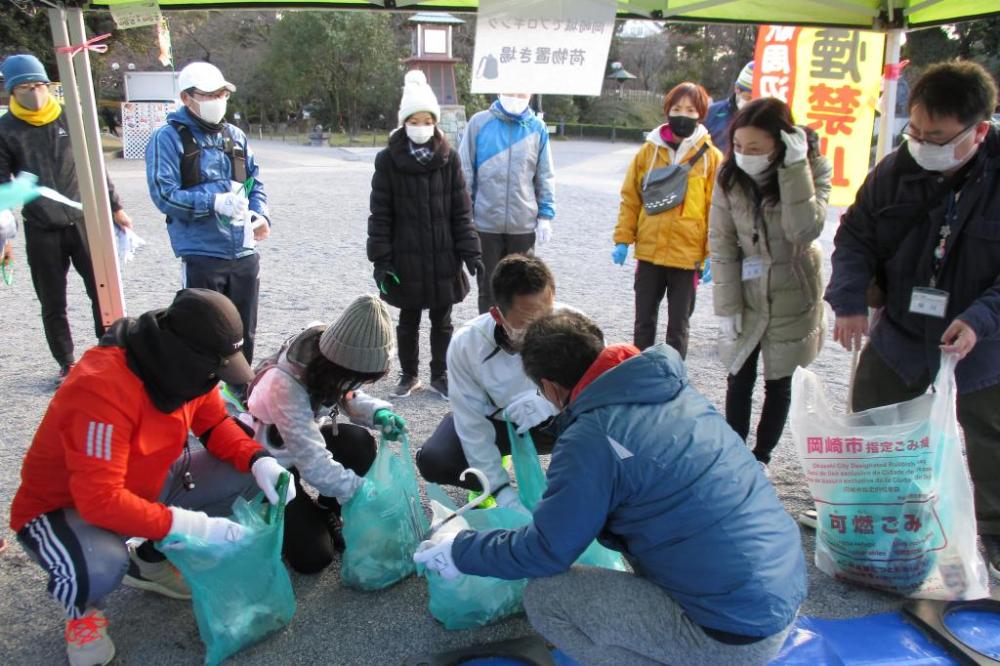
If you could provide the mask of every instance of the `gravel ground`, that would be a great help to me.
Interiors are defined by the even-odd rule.
[[[271,239],[262,246],[262,286],[257,343],[258,356],[271,353],[285,337],[313,320],[331,321],[357,294],[374,291],[364,247],[374,149],[324,149],[257,141],[254,145],[276,224]],[[293,576],[299,611],[289,629],[240,654],[235,661],[248,664],[399,664],[407,656],[521,635],[530,629],[522,617],[480,630],[448,633],[428,613],[424,580],[412,578],[388,590],[367,595],[340,587],[337,563],[316,577]],[[637,145],[569,142],[554,144],[558,191],[554,241],[539,252],[556,274],[558,299],[583,309],[598,322],[611,342],[630,342],[633,316],[632,257],[624,268],[612,264],[609,254],[621,179]],[[4,340],[0,377],[4,401],[0,430],[0,525],[7,526],[10,502],[19,481],[20,462],[53,391],[57,368],[45,345],[37,303],[23,256],[23,238],[17,239],[17,275],[13,287],[0,287],[0,340]],[[63,664],[62,615],[47,597],[43,575],[15,542],[0,559],[0,661],[9,664]],[[107,611],[121,664],[196,664],[204,652],[188,604],[122,587],[108,598]],[[110,173],[146,245],[125,271],[125,297],[132,315],[168,304],[179,283],[179,265],[170,250],[162,215],[154,209],[147,195],[143,162],[111,161]],[[804,529],[803,542],[809,564],[810,592],[801,612],[829,619],[887,611],[900,605],[898,598],[834,581],[812,566],[814,537]],[[701,289],[692,323],[688,370],[692,383],[722,409],[726,376],[715,351],[716,328],[709,289]],[[787,430],[772,464],[772,482],[792,515],[808,507],[809,497]],[[396,401],[396,410],[409,421],[415,446],[428,436],[447,410],[447,403],[426,390]],[[842,402],[847,388],[851,355],[829,342],[811,368],[823,377],[834,402]],[[79,278],[70,279],[70,318],[81,352],[91,343],[90,309]],[[453,312],[456,323],[476,316],[474,292]],[[829,257],[838,211],[831,211],[823,241]],[[429,382],[426,321],[422,343],[424,383]],[[386,397],[394,375],[375,386],[371,393]]]

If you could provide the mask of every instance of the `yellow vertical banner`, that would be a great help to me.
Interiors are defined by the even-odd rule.
[[[755,69],[755,96],[777,96],[789,103],[796,123],[813,128],[820,136],[821,150],[833,166],[831,205],[850,205],[868,172],[876,110],[881,89],[884,46],[884,36],[880,33],[834,28],[790,28],[783,26],[762,26],[759,31]]]

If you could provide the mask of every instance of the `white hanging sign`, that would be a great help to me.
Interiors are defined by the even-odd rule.
[[[160,24],[162,17],[157,0],[136,0],[132,2],[111,5],[110,8],[112,16],[118,29],[126,29]]]
[[[471,86],[471,93],[525,92],[549,94],[600,95],[615,21],[616,0],[480,0],[477,15],[477,27]]]

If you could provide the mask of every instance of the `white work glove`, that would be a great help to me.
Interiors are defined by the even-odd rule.
[[[437,533],[428,540],[421,542],[413,556],[413,561],[418,564],[423,564],[430,570],[437,572],[446,580],[452,580],[458,577],[461,573],[455,564],[452,554],[452,548],[455,535],[446,533]]]
[[[264,493],[269,503],[276,506],[279,502],[276,488],[281,474],[288,472],[273,457],[267,456],[258,459],[251,467],[251,472],[258,486]],[[286,493],[286,503],[290,503],[296,496],[295,484],[290,477]]]
[[[494,498],[498,507],[516,510],[526,514],[531,514],[522,503],[516,490],[508,485],[499,491]]]
[[[550,241],[553,233],[551,219],[539,217],[537,218],[535,230],[537,244],[544,245]]]
[[[245,537],[246,530],[243,526],[227,518],[215,517],[209,517],[205,512],[187,510],[182,508],[171,506],[172,521],[170,530],[167,536],[174,536],[183,535],[197,538],[211,544],[236,543]]]
[[[220,215],[231,220],[242,220],[244,216],[249,209],[249,200],[241,194],[229,192],[230,193],[220,193],[215,195],[213,206],[215,211]]]
[[[786,151],[784,159],[784,165],[788,166],[806,159],[808,147],[807,136],[804,130],[800,127],[795,126],[792,133],[788,133],[783,130],[780,131],[782,141],[786,147]]]
[[[517,426],[516,430],[517,434],[524,434],[531,428],[543,422],[552,415],[552,407],[548,400],[537,393],[526,392],[520,395],[509,404],[505,411],[506,418]]]
[[[719,317],[719,329],[721,337],[726,340],[736,340],[742,330],[742,314],[735,314],[737,315]]]

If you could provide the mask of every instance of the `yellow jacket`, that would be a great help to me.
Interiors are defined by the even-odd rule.
[[[645,176],[651,169],[663,167],[675,162],[675,151],[662,140],[659,128],[653,129],[631,163],[621,189],[621,201],[618,220],[614,233],[614,243],[634,244],[637,259],[658,265],[686,269],[694,269],[702,264],[708,255],[708,218],[717,169],[722,159],[720,151],[711,144],[710,134],[700,123],[694,134],[682,142],[678,149],[682,162],[691,158],[706,141],[710,146],[689,172],[688,185],[684,202],[679,206],[655,215],[647,215],[642,203],[642,189]]]

